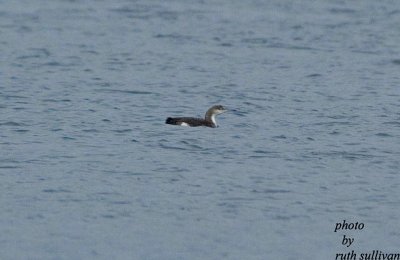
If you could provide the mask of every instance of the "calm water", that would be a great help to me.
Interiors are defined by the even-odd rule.
[[[334,259],[336,253],[352,249],[360,251],[382,250],[387,253],[398,253],[400,198],[400,3],[395,1],[219,1],[72,1],[21,0],[0,2],[0,259]],[[209,106],[219,104],[235,110],[218,116],[218,129],[176,127],[163,124],[166,116],[202,116]],[[343,220],[364,222],[364,231],[333,233],[335,223]],[[341,245],[343,233],[355,237],[354,245],[348,249]]]

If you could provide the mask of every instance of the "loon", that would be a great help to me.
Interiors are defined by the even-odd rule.
[[[186,117],[180,117],[174,118],[168,117],[166,120],[166,124],[185,126],[195,127],[199,126],[203,126],[215,128],[218,127],[215,119],[216,115],[222,114],[223,113],[227,111],[223,106],[219,105],[216,105],[207,110],[204,119],[200,118]]]

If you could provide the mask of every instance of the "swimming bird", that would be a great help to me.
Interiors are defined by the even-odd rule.
[[[215,117],[218,115],[223,113],[227,111],[222,105],[216,105],[207,110],[204,119],[200,118],[186,117],[175,117],[177,118],[168,117],[166,120],[166,124],[185,126],[197,127],[198,126],[203,126],[215,128],[218,127],[216,121]]]

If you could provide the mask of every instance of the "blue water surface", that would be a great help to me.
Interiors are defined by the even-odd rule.
[[[260,1],[152,1],[38,0],[0,1],[0,259],[334,259],[338,252],[382,250],[387,253],[398,253],[400,189],[400,1]],[[223,105],[232,110],[218,117],[218,129],[179,127],[163,124],[168,116],[202,116],[214,103]],[[335,223],[343,221],[365,223],[364,230],[334,232]],[[343,234],[356,239],[351,248],[341,246]]]

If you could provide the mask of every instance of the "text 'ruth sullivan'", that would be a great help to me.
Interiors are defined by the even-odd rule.
[[[385,253],[379,250],[373,250],[372,252],[366,253],[360,253],[357,259],[357,253],[355,253],[353,249],[352,251],[351,251],[347,253],[340,253],[336,254],[336,259],[334,260],[400,260],[400,253]]]

